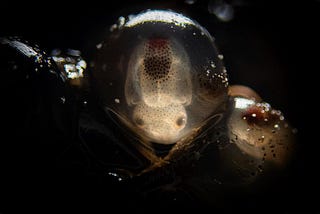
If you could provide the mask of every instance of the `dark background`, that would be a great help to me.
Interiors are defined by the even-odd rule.
[[[115,23],[120,15],[134,14],[142,10],[150,8],[169,8],[185,14],[196,20],[207,29],[216,39],[216,44],[224,55],[227,69],[229,73],[231,84],[243,84],[253,88],[268,102],[285,113],[292,123],[297,127],[305,116],[297,111],[306,100],[304,93],[314,78],[310,75],[315,71],[313,58],[316,54],[316,28],[319,23],[319,1],[299,1],[295,2],[277,1],[264,1],[236,0],[222,1],[234,6],[234,18],[228,22],[220,21],[215,15],[208,12],[208,5],[214,5],[209,2],[221,2],[217,0],[210,1],[206,0],[198,1],[190,5],[181,0],[167,1],[139,1],[118,1],[104,4],[95,2],[89,3],[66,4],[62,2],[23,3],[12,1],[2,2],[0,10],[0,35],[17,35],[39,44],[41,48],[49,52],[55,48],[68,48],[79,49],[85,57],[90,57],[93,52],[91,48],[103,39],[111,24]]]
[[[294,180],[297,188],[295,192],[302,209],[312,213],[320,213],[320,208],[317,208],[317,196],[319,192],[318,178],[319,162],[318,158],[319,144],[317,133],[318,114],[316,101],[318,97],[317,80],[318,68],[317,64],[319,53],[316,48],[318,44],[316,32],[319,27],[320,15],[320,1],[263,1],[244,0],[224,1],[234,7],[234,18],[228,22],[224,22],[208,11],[208,5],[219,1],[197,1],[190,5],[181,0],[167,1],[139,1],[121,1],[98,3],[93,1],[68,4],[64,2],[54,1],[35,3],[23,3],[12,1],[2,2],[0,9],[0,36],[16,35],[35,42],[48,52],[55,48],[69,48],[81,50],[85,58],[90,58],[94,52],[95,45],[102,40],[110,25],[114,23],[120,15],[126,15],[150,8],[169,8],[185,14],[196,20],[207,29],[215,37],[217,45],[223,55],[230,79],[230,84],[241,84],[249,86],[256,90],[266,102],[270,102],[272,106],[282,111],[288,120],[298,131],[297,137],[300,151],[298,157],[297,176]]]

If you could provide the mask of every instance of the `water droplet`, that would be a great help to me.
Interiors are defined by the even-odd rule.
[[[218,54],[218,58],[221,60],[225,59],[223,58],[225,57],[221,54]]]
[[[280,129],[280,126],[277,124],[275,124],[274,127],[276,129]]]
[[[65,103],[66,99],[65,97],[60,97],[60,101],[61,100],[63,104]]]
[[[99,49],[102,47],[102,43],[100,43],[96,45],[96,48]]]
[[[258,141],[262,141],[260,142],[263,143],[265,138],[265,136],[263,134],[259,139],[258,137]]]
[[[209,13],[216,15],[216,16],[220,21],[227,22],[232,20],[234,16],[234,9],[232,6],[232,5],[225,3],[227,2],[221,1],[210,1],[208,5],[208,9]]]
[[[109,30],[111,31],[109,32],[112,32],[117,29],[117,25],[116,24],[112,24],[114,25],[111,25]]]
[[[108,175],[112,176],[117,178],[118,181],[122,181],[122,179],[117,173],[109,172]]]
[[[125,22],[125,18],[122,16],[120,16],[118,20],[118,28],[120,28],[124,26]]]

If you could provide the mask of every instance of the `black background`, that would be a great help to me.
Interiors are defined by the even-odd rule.
[[[253,1],[248,0],[236,1],[225,1],[231,4],[239,3],[234,6],[235,12],[234,19],[224,23],[208,12],[208,1],[197,1],[191,5],[187,4],[183,1],[140,1],[93,2],[79,2],[71,4],[51,1],[35,3],[21,3],[13,1],[2,2],[0,9],[0,36],[14,35],[21,36],[36,43],[49,52],[55,48],[69,48],[81,50],[84,56],[90,58],[94,52],[94,47],[104,36],[110,25],[114,23],[120,15],[125,15],[149,8],[169,8],[185,14],[196,20],[207,29],[215,37],[217,45],[224,56],[225,64],[229,74],[230,84],[241,84],[249,86],[256,90],[266,102],[270,102],[272,106],[283,111],[286,117],[298,131],[298,143],[300,147],[297,169],[301,171],[294,180],[298,188],[294,192],[298,200],[294,201],[300,203],[300,208],[312,213],[319,213],[320,209],[317,205],[318,186],[318,160],[319,142],[316,130],[318,126],[318,108],[316,102],[318,95],[316,76],[319,70],[317,64],[318,53],[316,47],[318,45],[316,31],[319,26],[320,16],[320,1],[314,1]]]

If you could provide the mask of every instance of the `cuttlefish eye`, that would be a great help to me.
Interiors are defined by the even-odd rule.
[[[206,29],[201,26],[195,21],[179,13],[163,10],[149,10],[136,15],[130,15],[129,18],[120,17],[117,24],[111,26],[110,33],[104,41],[97,45],[98,53],[96,57],[93,72],[94,87],[100,97],[104,110],[113,113],[144,142],[153,142],[161,144],[172,144],[186,139],[202,126],[211,118],[223,112],[223,106],[227,99],[227,89],[228,81],[226,71],[223,65],[222,58],[218,51],[213,38]]]

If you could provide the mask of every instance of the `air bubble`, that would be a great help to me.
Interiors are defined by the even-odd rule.
[[[60,97],[60,99],[63,105],[64,103],[65,105],[66,99],[65,97]]]
[[[122,181],[123,180],[118,174],[113,172],[109,172],[108,175],[112,176],[116,178],[117,178],[118,181]]]
[[[233,6],[229,4],[222,0],[220,1],[210,1],[208,5],[208,11],[216,16],[220,21],[227,22],[232,20],[234,16],[234,10]]]
[[[102,47],[102,43],[100,43],[96,45],[96,48],[99,49]]]

